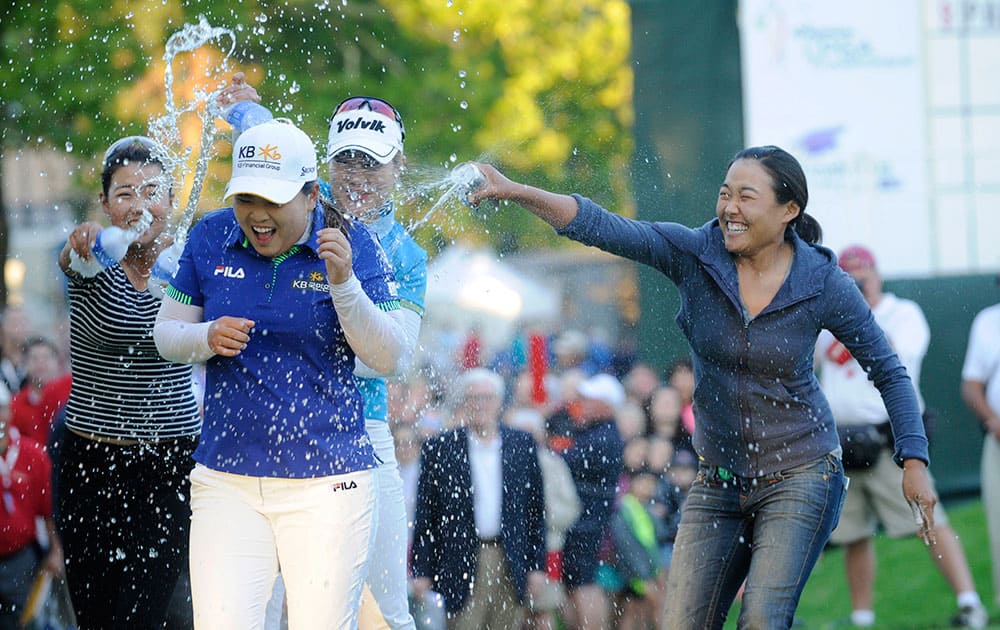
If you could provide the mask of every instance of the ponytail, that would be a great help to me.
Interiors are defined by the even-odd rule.
[[[818,221],[812,216],[800,210],[799,215],[790,222],[789,226],[794,229],[800,238],[804,241],[811,244],[820,244],[822,241],[822,228]]]

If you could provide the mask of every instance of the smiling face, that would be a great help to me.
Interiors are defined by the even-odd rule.
[[[378,212],[390,198],[396,186],[403,164],[402,154],[398,152],[394,159],[387,164],[381,164],[376,159],[361,151],[347,150],[336,155],[329,163],[329,169],[333,200],[336,206],[346,214],[350,215],[365,223],[371,223],[379,218]]]
[[[300,239],[311,224],[312,216],[318,196],[318,186],[314,185],[310,193],[299,193],[285,204],[277,204],[251,194],[238,194],[233,196],[233,209],[238,222],[247,239],[260,255],[272,258],[286,252]]]
[[[489,433],[495,431],[499,423],[499,416],[502,405],[502,399],[491,382],[479,381],[468,385],[463,397],[461,405],[461,412],[466,424],[469,428],[481,433]]]
[[[780,245],[783,241],[787,224],[799,214],[800,209],[796,202],[779,203],[774,190],[774,180],[767,170],[755,159],[739,159],[731,165],[719,193],[717,204],[717,212],[727,251],[734,255],[751,256],[770,246]]]
[[[101,206],[113,226],[126,229],[140,221],[144,209],[149,211],[153,218],[152,226],[135,242],[144,246],[150,243],[163,232],[172,208],[172,191],[161,166],[157,163],[148,163],[128,162],[118,167],[112,174],[107,192],[100,195]]]

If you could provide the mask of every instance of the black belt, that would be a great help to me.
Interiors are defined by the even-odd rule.
[[[495,537],[487,538],[480,537],[479,541],[481,545],[499,545],[502,543],[502,539],[499,535]]]

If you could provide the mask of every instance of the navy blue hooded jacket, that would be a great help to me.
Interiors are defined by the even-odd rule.
[[[927,442],[913,385],[852,279],[838,267],[835,255],[826,248],[804,242],[790,227],[785,235],[795,251],[789,274],[769,306],[750,319],[739,296],[737,269],[732,255],[727,251],[717,218],[695,230],[675,223],[635,221],[610,213],[582,196],[574,195],[580,208],[576,218],[558,233],[659,270],[678,286],[682,304],[675,320],[690,344],[695,380],[694,407],[696,422],[694,445],[701,459],[712,466],[722,466],[742,477],[764,476],[813,461],[828,453],[839,452],[839,441],[832,415],[814,372],[813,360],[816,338],[822,329],[829,329],[856,358],[880,392],[888,410],[895,439],[894,459],[898,464],[910,457],[929,462]]]

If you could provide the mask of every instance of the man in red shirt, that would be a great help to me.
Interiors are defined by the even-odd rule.
[[[63,565],[62,550],[56,534],[52,514],[51,462],[42,447],[31,439],[22,437],[17,429],[8,425],[10,415],[9,400],[4,396],[0,400],[0,628],[15,628],[30,590],[40,558],[36,541],[36,518],[44,520],[48,534],[49,551],[42,566],[54,574],[61,574]]]
[[[71,375],[63,371],[60,364],[58,349],[52,341],[43,337],[32,337],[25,341],[22,351],[22,362],[25,366],[26,376],[23,387],[16,393],[11,401],[11,426],[16,427],[23,437],[30,438],[44,447],[48,444],[51,427],[56,416],[65,405],[70,395],[71,383]]]

